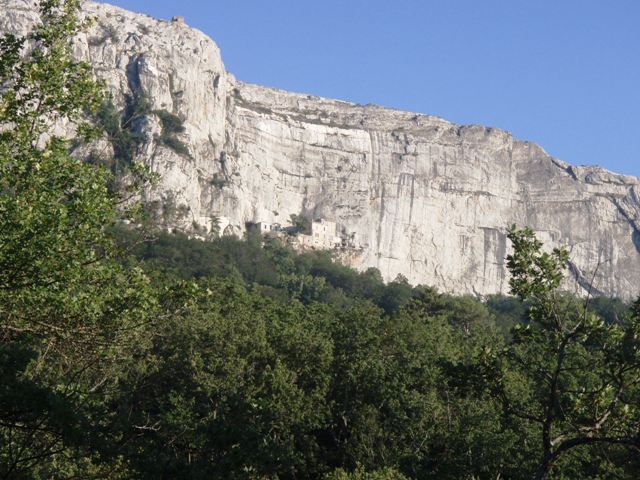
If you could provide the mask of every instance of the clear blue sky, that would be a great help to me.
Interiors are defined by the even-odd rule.
[[[242,81],[361,103],[371,103],[444,117],[454,123],[492,125],[509,131],[517,137],[541,144],[549,153],[572,164],[598,164],[615,171],[640,176],[640,0],[223,0],[110,0],[112,4],[165,19],[177,14],[185,17],[188,24],[208,33],[220,46],[226,68]]]

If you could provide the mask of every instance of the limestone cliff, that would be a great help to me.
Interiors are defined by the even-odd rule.
[[[640,290],[640,180],[594,167],[573,167],[546,154],[538,145],[514,139],[507,131],[479,126],[458,126],[436,117],[291,93],[239,82],[226,72],[217,46],[203,34],[185,25],[181,19],[161,21],[104,4],[86,3],[83,12],[98,19],[94,27],[76,41],[77,56],[90,60],[113,94],[116,105],[122,110],[127,96],[145,95],[153,105],[136,127],[147,134],[138,156],[162,176],[159,187],[148,193],[149,201],[171,202],[179,213],[169,221],[181,229],[210,229],[217,218],[226,233],[242,234],[246,221],[288,224],[291,213],[336,222],[341,237],[351,239],[351,247],[335,252],[342,260],[359,269],[378,267],[387,280],[402,274],[413,283],[426,283],[450,292],[484,294],[503,292],[508,288],[504,261],[509,248],[504,231],[512,223],[532,226],[546,243],[569,246],[573,279],[566,286],[582,293],[593,277],[596,292],[630,298]],[[0,0],[0,31],[24,32],[36,18],[33,0]],[[162,129],[159,110],[179,115],[186,128],[179,138],[188,148],[188,154],[180,153],[158,140]]]

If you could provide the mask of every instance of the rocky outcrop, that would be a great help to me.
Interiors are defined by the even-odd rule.
[[[177,18],[172,21],[157,20],[103,4],[86,3],[84,13],[96,17],[96,24],[76,42],[77,55],[90,61],[113,93],[115,105],[123,110],[126,100],[144,94],[151,102],[148,113],[136,127],[147,134],[138,156],[162,177],[157,189],[148,192],[150,200],[174,205],[173,225],[185,229],[210,229],[216,218],[227,233],[242,234],[246,222],[288,223],[292,214],[335,221],[342,238],[351,238],[350,247],[335,253],[356,268],[378,267],[388,281],[401,273],[413,283],[431,284],[445,291],[483,295],[508,290],[505,256],[509,248],[505,229],[513,223],[532,226],[549,245],[566,245],[571,252],[569,288],[582,294],[592,283],[596,292],[631,299],[640,288],[640,180],[594,167],[574,167],[549,156],[538,145],[513,139],[507,131],[479,126],[458,126],[436,117],[295,94],[239,82],[225,71],[218,48],[212,41]],[[8,13],[0,19],[0,30],[25,31],[36,18],[31,0],[0,0],[0,7]],[[160,110],[175,114],[184,121],[185,131],[178,136],[189,152],[180,152],[161,142]]]
[[[118,110],[124,110],[126,101],[144,95],[149,114],[137,121],[136,128],[148,139],[140,148],[140,158],[162,175],[157,191],[150,196],[174,204],[183,214],[180,223],[189,225],[200,220],[200,213],[205,214],[209,202],[203,203],[201,192],[213,175],[225,141],[227,83],[229,79],[222,62],[219,50],[213,41],[200,32],[188,27],[178,17],[173,21],[162,21],[105,4],[84,2],[83,15],[95,19],[93,26],[75,42],[76,56],[92,63],[98,77],[105,81]],[[0,30],[24,34],[38,18],[35,0],[0,0]],[[189,155],[179,154],[157,140],[162,128],[158,115],[150,112],[171,112],[184,120],[185,132],[180,139],[188,146]]]

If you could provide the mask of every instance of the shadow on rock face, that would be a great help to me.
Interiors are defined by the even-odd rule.
[[[632,236],[632,240],[635,247],[639,254],[640,252],[640,231],[634,229]]]

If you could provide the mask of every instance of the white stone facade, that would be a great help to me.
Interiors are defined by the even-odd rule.
[[[301,246],[316,249],[333,249],[342,245],[342,239],[336,235],[336,223],[334,222],[322,219],[313,220],[311,224],[311,235],[306,235],[302,234],[298,235],[298,240]]]

